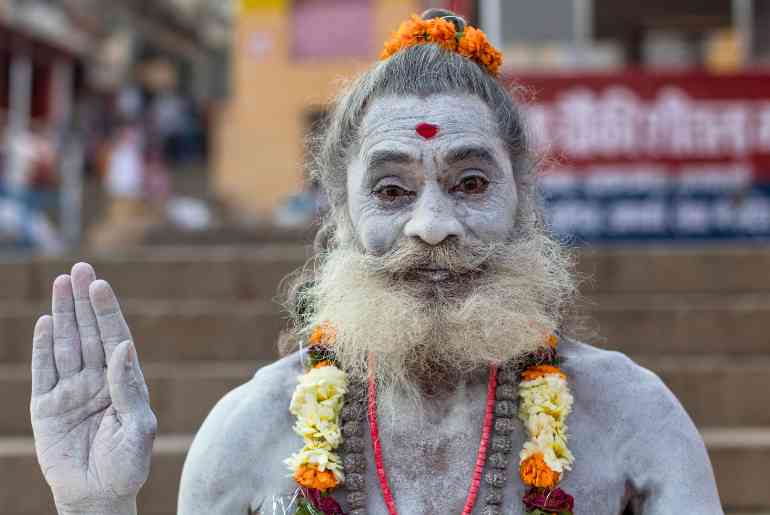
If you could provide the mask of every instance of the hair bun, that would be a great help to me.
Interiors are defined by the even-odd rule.
[[[460,33],[464,32],[467,23],[464,18],[449,10],[437,8],[430,8],[423,12],[421,16],[422,20],[428,20],[436,18],[441,18],[452,22],[455,26],[456,31]]]

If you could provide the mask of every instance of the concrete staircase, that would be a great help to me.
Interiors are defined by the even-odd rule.
[[[770,248],[657,250],[619,249],[581,253],[581,270],[595,279],[583,288],[602,339],[594,344],[623,351],[659,374],[682,401],[706,440],[717,475],[722,499],[727,509],[751,514],[770,509],[770,302]],[[90,258],[100,276],[109,279],[120,295],[144,365],[160,427],[151,477],[140,496],[140,515],[174,515],[177,487],[184,456],[194,433],[213,404],[227,391],[249,379],[259,366],[274,359],[276,335],[285,323],[273,298],[279,279],[302,263],[307,253],[301,245],[283,244],[242,247],[155,248],[118,256]],[[0,261],[0,404],[8,415],[0,419],[0,512],[5,515],[54,514],[50,495],[35,461],[28,417],[30,340],[34,316],[47,310],[51,279],[70,268],[74,260],[24,260]]]

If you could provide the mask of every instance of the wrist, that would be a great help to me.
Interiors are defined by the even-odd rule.
[[[76,506],[69,506],[56,504],[58,515],[137,515],[136,497],[122,498],[105,500],[91,501],[80,503]]]

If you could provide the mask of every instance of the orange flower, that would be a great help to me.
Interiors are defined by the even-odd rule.
[[[487,70],[492,76],[497,76],[502,63],[502,54],[489,43],[484,32],[474,27],[467,27],[463,36],[460,40],[458,47],[458,53],[476,62]]]
[[[329,366],[331,366],[335,363],[329,360],[322,360],[317,363],[312,367],[315,368],[321,368]]]
[[[483,31],[469,26],[465,28],[463,34],[458,37],[455,26],[451,21],[439,18],[424,20],[414,14],[410,19],[402,23],[399,28],[384,45],[380,58],[384,60],[401,50],[422,43],[433,43],[447,50],[456,52],[484,67],[492,76],[497,76],[502,62],[502,54],[489,43]]]
[[[521,377],[523,381],[528,381],[537,379],[550,374],[558,374],[565,380],[567,376],[558,367],[550,365],[539,365],[530,367],[523,372]]]
[[[321,471],[309,465],[305,464],[299,467],[293,476],[297,483],[307,488],[316,489],[322,492],[335,488],[338,484],[337,480],[333,472],[329,470]]]
[[[548,344],[550,348],[555,349],[558,347],[559,340],[557,336],[554,334],[550,334],[547,338],[547,344]]]
[[[473,27],[467,27],[462,38],[459,43],[458,48],[458,53],[469,58],[474,58],[478,52],[482,47],[484,37],[484,33]]]
[[[551,470],[545,462],[542,453],[535,453],[520,464],[520,475],[523,482],[527,485],[542,488],[552,488],[556,486],[560,479],[560,474]]]
[[[309,344],[311,347],[319,345],[332,345],[336,338],[336,332],[332,326],[328,323],[324,323],[317,326],[314,330],[309,339]]]
[[[453,23],[446,20],[436,18],[428,21],[428,25],[426,28],[426,32],[428,37],[428,41],[437,44],[446,50],[453,51],[457,48],[456,30]]]

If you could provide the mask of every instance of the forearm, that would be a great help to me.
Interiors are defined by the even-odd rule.
[[[136,502],[136,498],[126,498],[107,503],[100,502],[96,502],[90,505],[83,505],[82,507],[74,508],[66,507],[57,505],[57,509],[58,515],[138,515]]]

